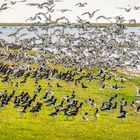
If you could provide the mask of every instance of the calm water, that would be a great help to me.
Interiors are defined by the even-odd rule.
[[[13,33],[16,32],[17,28],[18,29],[22,27],[16,26],[2,27],[1,25],[0,30],[0,39],[3,39],[10,43],[14,41],[14,37],[8,37],[8,35]],[[24,33],[27,33],[27,35],[23,36],[22,39],[28,39],[34,37],[36,37],[36,34],[33,32],[28,31],[26,27],[24,29],[19,32],[19,36],[20,35]],[[134,32],[138,34],[140,34],[140,27],[129,27],[124,31],[127,32]],[[70,29],[66,28],[68,29],[65,29],[65,32],[70,33],[72,33],[76,35],[77,37],[77,33],[78,33],[76,28]],[[39,29],[38,30],[37,34],[40,35],[43,33],[45,33],[43,30]],[[50,30],[50,32],[54,31],[52,30],[54,29]]]

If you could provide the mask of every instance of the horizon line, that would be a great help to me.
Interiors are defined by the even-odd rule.
[[[17,22],[0,22],[0,26],[30,26],[34,24],[37,26],[45,24],[46,23],[31,23],[19,22],[15,23]],[[132,27],[130,26],[135,27],[140,27],[140,22],[138,23],[135,24],[135,23],[128,24],[130,23],[121,23],[129,27]],[[92,24],[99,25],[100,26],[104,26],[112,24],[110,23],[90,23]],[[76,23],[72,23],[74,22],[70,23],[74,25],[74,24],[78,24]],[[57,24],[60,25],[64,23],[62,23]]]

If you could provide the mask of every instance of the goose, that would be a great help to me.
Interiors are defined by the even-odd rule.
[[[64,106],[64,101],[62,100],[60,105],[56,106],[55,109],[62,109]]]
[[[136,110],[137,113],[140,113],[140,106],[138,106]]]
[[[101,9],[98,9],[92,12],[93,13],[87,12],[83,13],[82,15],[88,15],[90,19],[91,18],[94,18],[92,17],[96,14],[95,13],[99,11]]]
[[[44,101],[44,102],[49,103],[53,102],[54,96],[53,94],[50,99]]]
[[[13,8],[6,6],[9,4],[5,3],[0,6],[0,11],[7,10],[8,8],[13,9]]]
[[[68,111],[68,108],[64,109],[64,116],[68,119],[70,116],[67,111]]]
[[[131,104],[131,107],[134,108],[136,107],[134,100]]]
[[[54,99],[54,101],[46,105],[47,106],[51,107],[49,106],[55,106],[57,99]]]
[[[91,103],[92,108],[96,107],[96,104],[94,100],[92,100]]]
[[[94,114],[95,119],[96,118],[99,118],[99,109],[97,107],[96,110]]]
[[[88,121],[88,113],[86,112],[82,118],[84,121]]]
[[[116,118],[124,119],[122,118],[126,118],[127,111],[123,110],[123,106],[121,104],[120,111],[120,115]]]
[[[140,8],[140,6],[134,6],[134,10],[139,10]]]
[[[117,102],[115,102],[115,105],[110,108],[112,109],[117,109]]]
[[[97,22],[97,20],[102,18],[106,20],[110,20],[112,18],[110,17],[106,17],[102,15],[100,17],[99,15],[96,19]]]
[[[85,86],[82,82],[82,88],[87,89],[89,87]]]
[[[50,81],[48,84],[48,88],[51,89],[54,87],[50,84]]]
[[[36,106],[32,109],[29,111],[37,115],[41,110],[43,104],[38,102],[37,102]]]
[[[57,111],[50,113],[52,114],[48,114],[50,115],[48,116],[55,117],[58,115],[59,109],[55,110]]]
[[[132,8],[119,7],[116,8],[118,9],[122,9],[126,11],[126,12],[130,12]]]
[[[82,7],[84,7],[88,4],[85,2],[83,3],[79,3],[75,4],[75,6]]]
[[[61,86],[59,83],[55,84],[58,86],[56,87],[60,89],[64,86]]]
[[[60,11],[62,13],[68,12],[72,12],[72,10],[70,9],[59,9],[56,11]]]

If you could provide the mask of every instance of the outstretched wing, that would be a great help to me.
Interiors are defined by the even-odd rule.
[[[77,3],[77,4],[74,5],[77,6],[81,5],[81,3]]]
[[[1,5],[1,8],[5,8],[3,7],[7,6],[7,3],[5,3]]]
[[[98,10],[93,11],[92,14],[93,15],[101,9],[96,9]]]
[[[86,15],[86,14],[90,16],[90,13],[88,12],[86,12],[81,15]]]

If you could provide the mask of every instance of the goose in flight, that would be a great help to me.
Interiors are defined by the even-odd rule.
[[[97,20],[102,18],[106,20],[110,20],[112,18],[110,17],[106,17],[102,15],[100,17],[99,15],[96,19],[97,22]]]
[[[116,21],[116,23],[122,23],[127,20],[123,19],[125,18],[123,17],[120,15],[121,16],[116,16],[114,17]]]
[[[88,15],[90,19],[91,18],[92,18],[96,12],[97,12],[101,9],[98,9],[92,12],[93,13],[87,12],[83,13],[82,15]]]
[[[26,21],[30,20],[33,21],[37,19],[37,17],[40,21],[41,19],[40,15],[41,17],[41,15],[45,17],[45,19],[49,20],[47,19],[49,18],[45,15],[49,12],[46,13],[41,12],[37,13],[34,17],[29,17]]]
[[[8,37],[16,36],[20,31],[24,29],[24,27],[22,27],[18,29],[13,33],[9,34]]]
[[[0,6],[0,11],[2,11],[8,9],[8,8],[13,9],[13,8],[7,6],[7,3],[5,3]]]
[[[55,7],[55,4],[51,6],[44,6],[44,9],[45,7],[48,11],[49,12],[51,13],[55,11],[54,10],[53,8]]]
[[[79,3],[75,4],[75,6],[82,7],[84,7],[88,4],[85,2],[83,3]]]
[[[29,3],[25,5],[31,6],[35,6],[40,9],[47,8],[49,12],[50,11],[53,12],[55,10],[52,10],[55,5],[54,3],[54,5],[50,5],[46,2],[42,3],[41,4],[39,3]]]
[[[116,8],[119,9],[123,9],[127,12],[130,12],[132,8],[119,7]]]
[[[40,6],[40,4],[38,3],[29,3],[25,5],[29,6]]]
[[[61,17],[55,20],[55,23],[57,23],[62,20],[68,21],[67,22],[67,23],[71,22],[64,16],[62,17]]]
[[[77,18],[77,22],[80,23],[84,23],[86,20],[81,19],[78,15]]]
[[[134,6],[134,10],[139,10],[140,8],[140,6]]]
[[[11,6],[12,5],[16,5],[14,4],[21,2],[26,2],[26,0],[22,0],[24,1],[10,1]]]
[[[10,1],[11,6],[12,5],[14,5],[18,2],[14,1]]]
[[[72,12],[72,10],[70,9],[59,9],[56,11],[59,11],[63,13],[68,12]]]

